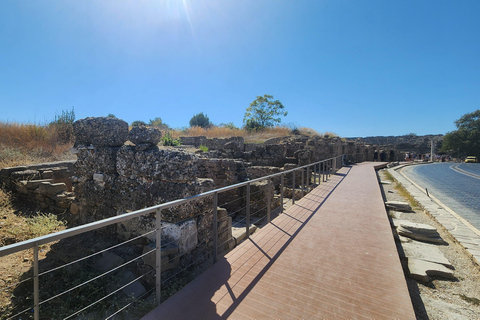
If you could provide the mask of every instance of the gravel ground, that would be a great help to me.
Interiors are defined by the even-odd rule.
[[[402,258],[406,278],[412,300],[416,314],[417,319],[480,319],[480,267],[458,242],[431,216],[421,208],[414,208],[413,212],[390,212],[390,215],[397,219],[407,220],[418,223],[428,224],[436,227],[440,235],[449,245],[439,245],[440,249],[446,258],[451,262],[454,267],[454,272],[455,280],[448,280],[439,278],[435,278],[427,283],[422,283],[410,278],[408,274],[408,269],[406,266],[406,259]],[[383,190],[384,196],[387,201],[406,201],[395,188],[395,183],[390,184],[380,184]],[[378,172],[379,180],[387,180],[384,169]],[[397,240],[397,247],[402,244]]]

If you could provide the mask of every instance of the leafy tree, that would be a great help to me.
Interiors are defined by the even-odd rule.
[[[254,100],[246,110],[243,121],[246,129],[262,129],[268,127],[272,127],[277,124],[281,124],[281,120],[280,116],[286,116],[288,111],[284,111],[285,108],[282,103],[278,100],[274,100],[273,96],[265,94],[264,96],[257,96],[256,100]]]
[[[107,115],[107,118],[112,118],[117,119],[117,118],[114,114],[110,113]]]
[[[155,127],[159,128],[160,129],[168,130],[170,128],[167,124],[163,123],[162,119],[160,117],[156,117],[156,118],[149,120],[148,126]]]
[[[472,155],[480,157],[480,110],[473,111],[475,112],[465,114],[459,119],[454,122],[458,130],[456,130],[445,134],[442,145],[442,151],[447,152],[451,151],[458,152],[460,156],[467,156]]]
[[[204,113],[201,113],[194,115],[189,122],[190,126],[191,127],[198,126],[204,128],[208,128],[212,126],[212,124],[209,119],[207,115],[202,114]]]
[[[135,120],[137,121],[133,121],[131,125],[132,127],[137,126],[146,126],[146,123],[145,122],[140,120]]]

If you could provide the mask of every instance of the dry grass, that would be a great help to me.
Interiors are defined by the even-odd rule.
[[[55,126],[46,126],[28,124],[8,123],[0,122],[0,168],[52,161],[66,160],[76,158],[68,152],[72,143],[59,143],[59,133]]]
[[[292,132],[291,128],[284,126],[275,126],[277,127],[267,128],[263,130],[250,132],[246,130],[238,128],[216,127],[207,128],[193,127],[182,130],[175,129],[175,130],[168,131],[174,139],[176,139],[182,136],[190,137],[197,136],[204,136],[208,138],[220,138],[239,137],[243,137],[246,143],[259,143],[272,138],[290,136]],[[322,136],[326,134],[320,134],[312,129],[303,127],[298,129],[300,134],[311,136],[317,135]],[[337,136],[334,134],[330,134],[330,136]]]

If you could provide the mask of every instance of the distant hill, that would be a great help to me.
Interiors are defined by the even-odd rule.
[[[353,141],[362,142],[368,145],[378,146],[378,148],[390,149],[394,149],[401,152],[410,152],[425,153],[429,153],[431,149],[431,141],[433,140],[435,144],[435,150],[437,151],[440,149],[443,138],[443,134],[418,136],[414,134],[407,134],[409,135],[397,136],[382,136],[360,137],[344,138],[348,141]]]

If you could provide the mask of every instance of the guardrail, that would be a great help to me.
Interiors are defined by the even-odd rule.
[[[226,247],[226,243],[233,240],[229,237],[220,244],[218,234],[228,233],[232,226],[227,223],[235,216],[241,217],[236,223],[245,223],[246,238],[250,237],[252,216],[256,216],[258,221],[271,222],[272,212],[279,213],[283,212],[286,198],[283,193],[287,191],[291,193],[291,204],[294,204],[297,197],[302,197],[318,184],[327,181],[328,177],[342,167],[347,158],[342,155],[256,179],[213,190],[187,198],[177,200],[109,218],[7,246],[0,247],[0,258],[26,250],[33,250],[33,266],[28,275],[17,282],[7,284],[0,292],[11,293],[20,286],[31,287],[24,290],[29,294],[19,305],[0,310],[8,314],[7,318],[0,316],[0,319],[53,318],[69,319],[84,314],[90,314],[95,310],[95,319],[101,317],[107,319],[116,318],[129,307],[138,302],[148,300],[146,308],[153,309],[154,305],[161,302],[162,286],[179,277],[186,271],[203,262],[211,260],[215,263],[219,254]],[[162,212],[196,201],[212,199],[211,209],[212,219],[212,251],[200,252],[194,260],[183,263],[180,271],[167,276],[162,281],[162,265],[167,265],[181,258],[182,253],[170,255],[166,261],[162,260],[162,223]],[[135,219],[153,215],[155,223],[153,228],[128,240],[57,266],[44,271],[39,270],[39,253],[42,246],[79,235],[85,236],[86,232],[96,232],[103,228]],[[100,256],[117,249],[121,246],[132,244],[154,235],[155,245],[152,249],[137,255],[126,262],[124,261],[85,280],[81,274],[73,272],[74,284],[68,283],[64,278],[67,272],[62,270],[76,265],[83,272],[82,265],[88,264],[89,259],[99,260]],[[96,289],[109,287],[120,269],[141,265],[140,258],[155,255],[155,267],[121,283],[103,296],[98,296]],[[111,305],[98,307],[109,298],[116,298],[126,288],[147,277],[153,278],[155,283],[151,288],[128,300],[122,299],[123,306]],[[246,205],[218,219],[219,195],[231,191],[238,191],[244,188],[242,195],[233,200]],[[260,190],[257,194],[250,192],[253,184],[267,180],[265,198],[252,202],[252,196],[262,195]],[[68,287],[47,297],[42,293],[40,279],[45,276],[42,288],[55,289],[65,282]],[[85,303],[77,310],[71,310],[65,300],[74,299],[77,307],[84,299],[82,294],[90,296],[94,301]],[[191,219],[202,219],[211,212],[201,212],[175,223],[179,224]],[[93,293],[81,293],[86,287],[93,287]],[[39,317],[42,308],[48,311],[46,316]],[[280,205],[272,209],[272,203],[275,199]],[[353,155],[349,161],[353,162],[360,157]],[[71,314],[56,315],[62,310]],[[55,272],[62,272],[60,277],[54,275]],[[96,286],[96,281],[105,281]],[[256,212],[251,212],[252,206],[255,207]],[[46,307],[49,302],[54,307]],[[156,299],[151,298],[154,291]],[[287,177],[289,183],[284,182]],[[67,298],[70,294],[74,298]]]

